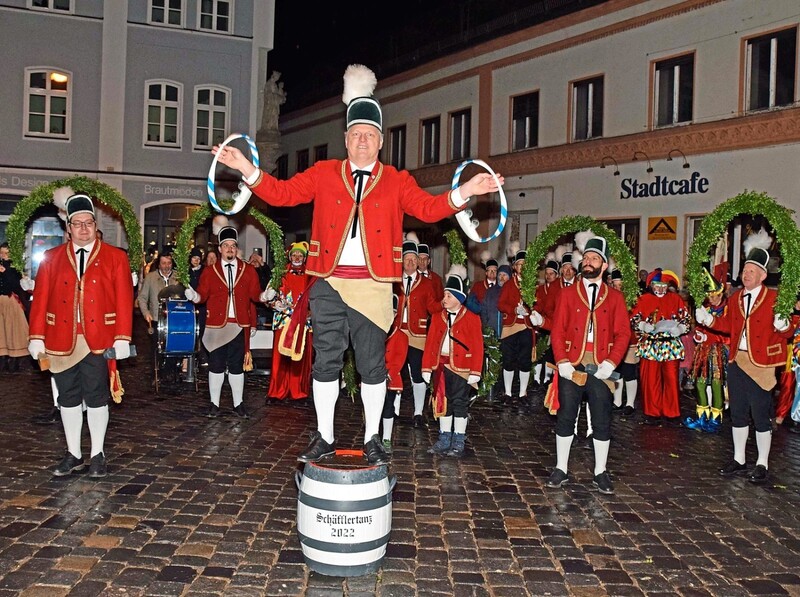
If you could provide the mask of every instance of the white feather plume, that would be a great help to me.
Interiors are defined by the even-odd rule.
[[[342,99],[345,105],[349,105],[350,101],[358,97],[371,97],[377,84],[377,80],[374,72],[364,65],[356,64],[348,65],[343,77],[344,81],[344,89]]]
[[[607,270],[609,273],[617,269],[617,267],[616,263],[613,258],[609,258],[608,262],[608,266]]]
[[[411,241],[416,243],[419,244],[419,239],[417,235],[414,231],[410,231],[405,234],[405,240],[407,241]]]
[[[214,217],[212,221],[212,231],[214,235],[218,235],[222,228],[229,225],[229,220],[225,215],[219,214]]]
[[[483,250],[480,255],[480,259],[482,264],[486,264],[491,257],[491,254],[489,250],[487,249],[488,250]]]
[[[545,262],[550,261],[557,261],[556,255],[555,252],[551,251],[546,254],[545,258]]]
[[[62,211],[66,211],[66,205],[67,199],[76,193],[71,187],[65,186],[56,189],[53,193],[53,203],[58,209]]]
[[[573,267],[577,272],[581,272],[581,264],[583,256],[583,250],[574,249],[572,253],[571,263]]]
[[[560,264],[564,255],[567,253],[572,251],[572,247],[569,243],[564,245],[557,246],[554,252],[555,260]]]
[[[463,281],[465,281],[467,277],[467,270],[465,266],[457,264],[453,264],[448,271],[446,277],[447,278],[454,275],[459,277]]]
[[[590,230],[585,230],[575,234],[575,245],[580,252],[583,253],[587,242],[592,238],[596,236],[595,233]]]
[[[757,248],[768,250],[772,244],[772,239],[765,229],[761,228],[758,232],[752,233],[744,240],[743,245],[745,259],[749,255],[752,249]]]
[[[507,249],[507,255],[509,260],[513,260],[520,249],[520,244],[519,240],[511,241]]]

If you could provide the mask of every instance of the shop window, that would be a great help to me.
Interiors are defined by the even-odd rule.
[[[209,149],[214,145],[222,143],[228,135],[229,107],[230,92],[222,88],[212,86],[208,87],[197,87],[195,93],[195,138],[194,149]]]
[[[405,170],[406,136],[406,126],[404,125],[390,129],[389,134],[389,163],[399,170]]]
[[[572,137],[574,141],[586,140],[603,136],[603,94],[604,80],[602,76],[573,83],[572,88]]]
[[[632,218],[628,219],[599,219],[599,221],[604,223],[622,239],[625,244],[630,250],[634,260],[638,265],[639,261],[639,251],[640,247],[639,243],[640,235],[640,220],[637,218]]]
[[[539,91],[515,97],[512,100],[512,150],[517,151],[538,147],[539,110]]]
[[[750,39],[746,43],[746,111],[752,111],[790,105],[794,103],[796,72],[797,42],[797,28],[792,28]]]
[[[693,95],[694,55],[687,55],[655,63],[654,80],[654,88],[655,126],[659,127],[689,122],[693,119]]]
[[[43,69],[26,69],[26,103],[25,108],[26,136],[62,139],[69,139],[71,127],[71,74],[62,71]]]
[[[145,146],[180,147],[181,102],[182,88],[179,84],[165,81],[147,81],[146,86],[145,123]]]
[[[422,165],[431,165],[439,163],[440,127],[440,116],[427,119],[422,121],[422,136],[421,140],[422,160]]]
[[[455,112],[450,115],[451,161],[459,161],[470,157],[471,114],[471,109],[467,109]]]

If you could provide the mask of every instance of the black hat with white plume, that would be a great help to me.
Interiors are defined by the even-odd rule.
[[[768,264],[770,257],[768,250],[772,243],[772,239],[766,231],[762,228],[757,232],[750,234],[743,243],[744,252],[746,256],[745,264],[752,263],[766,272],[768,271]]]
[[[347,107],[346,122],[347,129],[356,124],[366,124],[374,126],[382,133],[382,112],[380,104],[372,95],[378,81],[373,71],[363,65],[353,64],[348,66],[344,74],[344,90],[342,98]]]
[[[467,294],[466,283],[467,271],[465,266],[453,264],[450,268],[446,276],[445,291],[450,292],[462,305],[466,299],[466,292]]]

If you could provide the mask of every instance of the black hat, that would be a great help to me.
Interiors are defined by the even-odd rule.
[[[430,253],[429,247],[427,244],[419,243],[418,246],[418,254],[423,255],[428,255],[429,257]]]
[[[418,255],[419,253],[418,246],[416,242],[412,240],[404,240],[402,247],[402,255],[404,256],[409,253],[414,253],[412,254]]]
[[[747,257],[745,264],[752,263],[767,272],[768,263],[770,258],[768,251],[762,248],[756,247],[751,250]]]
[[[346,129],[356,124],[368,124],[376,127],[382,133],[382,113],[380,103],[372,95],[377,83],[376,75],[364,65],[354,64],[347,67],[344,76],[344,90],[342,99],[347,106],[346,117]]]
[[[202,259],[202,251],[197,247],[193,247],[190,251],[189,256],[192,257],[201,257]]]
[[[491,258],[486,261],[484,265],[484,269],[488,269],[489,267],[493,267],[497,268],[498,267],[498,263],[496,259]]]
[[[514,264],[522,260],[523,262],[526,258],[526,251],[522,250],[518,251],[517,251],[512,262],[512,264]]]
[[[558,262],[554,260],[547,260],[545,263],[545,269],[550,269],[558,273],[560,269],[560,266]]]
[[[444,290],[449,292],[463,304],[466,299],[466,292],[465,283],[462,277],[454,273],[450,273],[447,277]]]
[[[88,213],[95,219],[95,212],[92,200],[88,195],[81,193],[70,196],[66,201],[66,205],[67,221],[71,221],[73,216],[80,213]]]
[[[224,241],[233,240],[238,246],[238,231],[234,227],[230,226],[226,226],[219,230],[218,237],[218,241],[221,245]]]
[[[610,277],[611,281],[615,280],[622,280],[622,275],[621,270],[617,269],[615,269],[611,272]]]
[[[602,258],[604,262],[608,263],[607,242],[605,238],[599,236],[595,236],[587,241],[583,253],[585,254],[589,252],[597,253]]]
[[[561,263],[559,269],[565,265],[570,264],[568,265],[572,265],[572,255],[573,255],[571,251],[568,251],[563,254],[561,258]]]

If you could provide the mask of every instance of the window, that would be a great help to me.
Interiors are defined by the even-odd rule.
[[[289,176],[288,175],[288,155],[282,154],[276,161],[276,178],[280,180],[287,180]]]
[[[694,58],[693,54],[666,60],[655,63],[654,97],[655,126],[660,127],[691,121],[693,117],[693,90]]]
[[[231,33],[231,20],[232,16],[231,7],[232,2],[228,0],[201,0],[199,4],[199,23],[200,29],[227,33]]]
[[[223,142],[228,135],[229,107],[229,91],[222,88],[213,87],[197,87],[195,95],[195,134],[194,149],[208,149],[217,144]]]
[[[314,163],[321,161],[326,160],[328,154],[327,150],[328,150],[327,144],[323,145],[317,146],[314,149]]]
[[[32,136],[63,139],[69,139],[71,126],[71,74],[61,71],[45,69],[26,69],[26,136]]]
[[[31,0],[30,5],[32,9],[61,11],[70,13],[72,12],[70,0]]]
[[[145,123],[146,129],[145,145],[153,146],[180,147],[181,97],[182,87],[176,83],[151,81],[146,83]]]
[[[797,46],[797,28],[792,28],[748,40],[746,48],[746,111],[765,109],[793,104],[794,100]]]
[[[179,27],[183,25],[183,0],[150,0],[150,9],[149,14],[151,23],[155,23]]]
[[[512,103],[512,150],[517,151],[532,148],[538,146],[539,106],[539,92],[534,92],[513,98]]]
[[[619,238],[623,240],[624,243],[630,250],[635,262],[639,263],[639,251],[640,221],[637,217],[630,219],[598,219],[603,223],[616,233]]]
[[[439,163],[439,149],[440,127],[440,117],[439,116],[422,121],[422,165],[430,165]]]
[[[389,133],[389,163],[399,170],[405,170],[406,134],[406,125],[392,128]]]
[[[603,76],[574,83],[572,97],[572,137],[575,141],[586,140],[602,136],[603,108]]]
[[[306,170],[309,166],[309,151],[306,149],[297,152],[296,156],[297,158],[297,172],[302,172]]]
[[[471,115],[471,109],[466,109],[451,114],[450,119],[451,161],[463,160],[469,157],[470,153]]]

